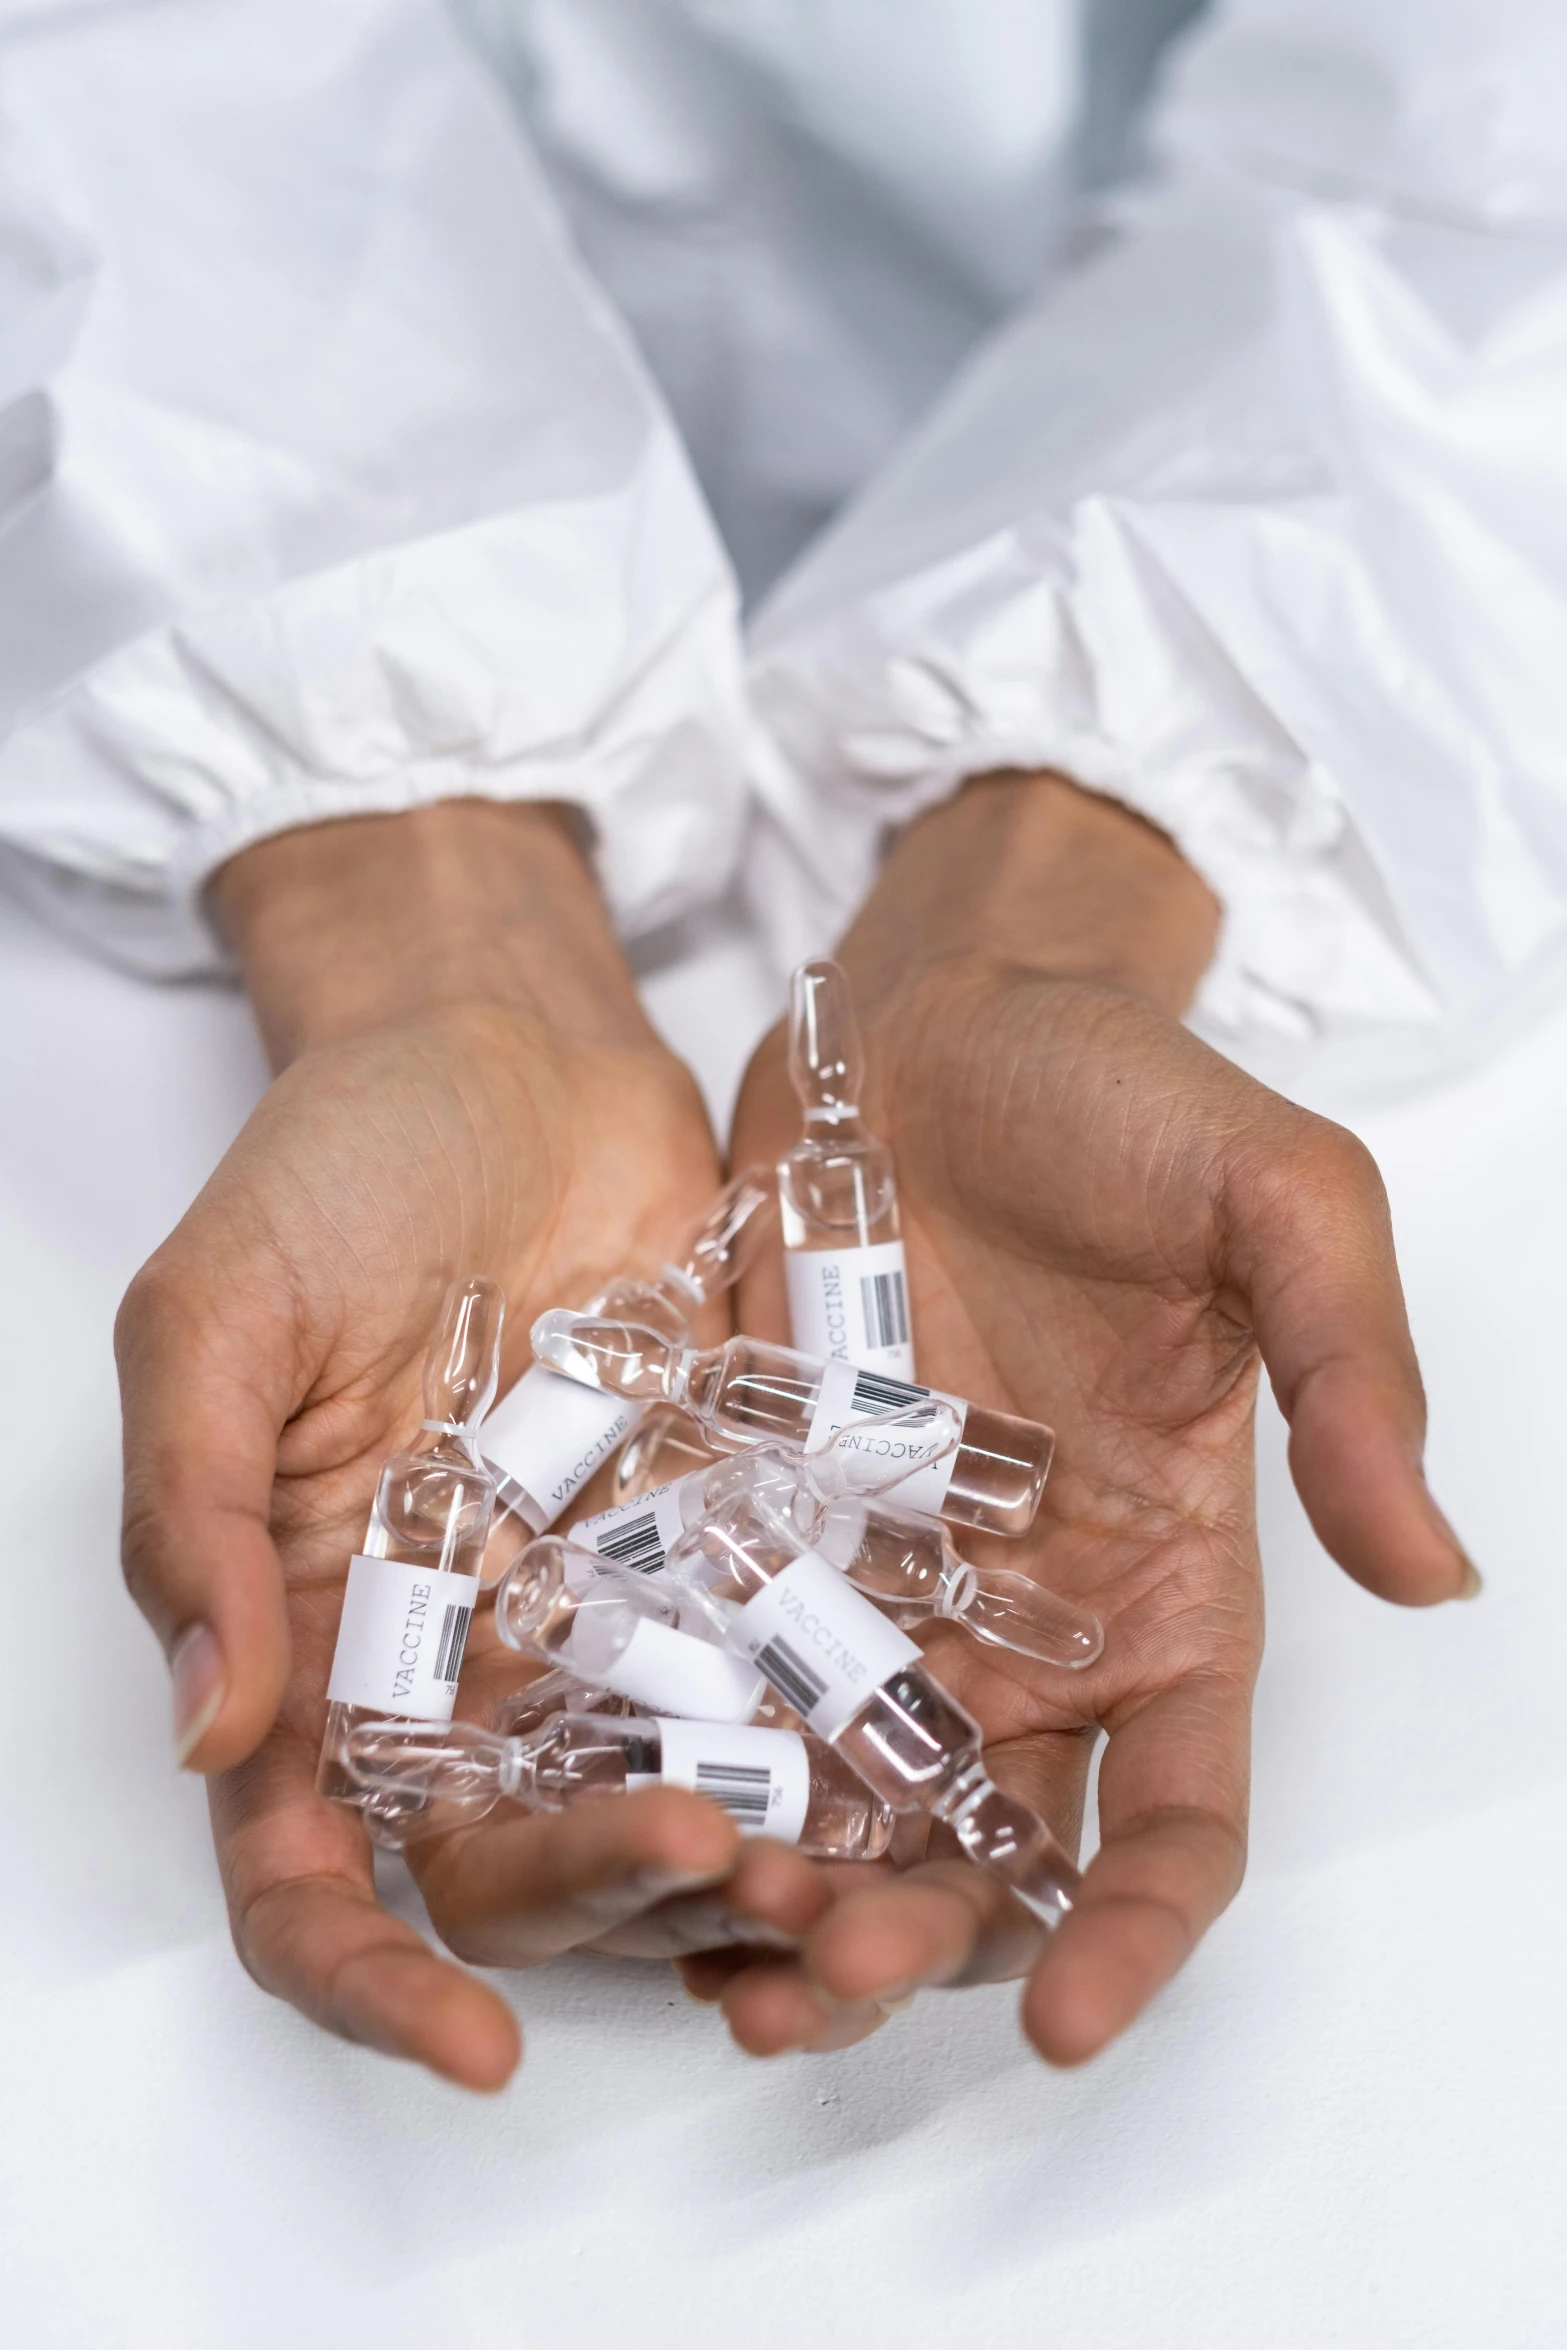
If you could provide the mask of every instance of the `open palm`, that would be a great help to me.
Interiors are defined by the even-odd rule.
[[[1349,1572],[1389,1598],[1415,1602],[1453,1597],[1466,1568],[1419,1475],[1423,1408],[1377,1171],[1354,1138],[1261,1089],[1151,1006],[1104,984],[1048,978],[978,956],[943,963],[871,1001],[867,1121],[891,1143],[897,1165],[921,1377],[939,1386],[1052,1423],[1057,1459],[1034,1533],[993,1552],[1096,1610],[1107,1628],[1102,1660],[1078,1676],[978,1648],[951,1625],[929,1635],[931,1662],[982,1723],[995,1775],[1035,1799],[1070,1844],[1078,1832],[1095,1725],[1109,1732],[1098,1788],[1102,1840],[1075,1913],[1036,1958],[1024,2021],[1042,2051],[1063,2062],[1089,2055],[1123,2026],[1173,1971],[1238,1886],[1245,1857],[1250,1701],[1261,1649],[1262,1613],[1253,1501],[1253,1414],[1260,1353],[1291,1423],[1293,1472],[1319,1534]],[[1021,1971],[1039,1947],[1013,1906],[951,1856],[888,1879],[849,1881],[797,1962],[695,1962],[692,1987],[720,1995],[745,2046],[839,2045],[875,2023],[883,2003],[919,1984]],[[735,1154],[752,1158],[785,1148],[798,1123],[775,1035],[753,1063],[736,1122]],[[776,1273],[741,1303],[748,1327],[782,1333],[782,1291]]]
[[[494,2085],[516,2061],[515,2029],[508,2007],[376,1904],[369,1845],[357,1817],[314,1791],[325,1696],[348,1559],[359,1548],[380,1464],[419,1428],[421,1367],[447,1282],[482,1272],[501,1283],[510,1307],[503,1385],[524,1367],[531,1317],[631,1266],[656,1264],[707,1204],[718,1178],[712,1143],[692,1080],[630,1009],[620,1029],[605,1015],[583,1036],[516,1006],[438,1009],[304,1052],[277,1081],[180,1225],[132,1285],[118,1328],[126,1429],[125,1564],[133,1591],[186,1675],[193,1657],[202,1684],[184,1744],[210,1778],[215,1831],[238,1948],[256,1978],[334,2030],[422,2060],[476,2086]],[[684,1886],[727,1878],[737,1853],[733,1826],[698,1798],[665,1791],[569,1820],[522,1822],[474,1862],[428,1853],[431,1911],[448,1940],[471,1956],[534,1957],[591,1937]],[[492,1626],[482,1617],[475,1631],[475,1687],[494,1675]]]

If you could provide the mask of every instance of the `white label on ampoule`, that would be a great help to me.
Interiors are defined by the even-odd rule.
[[[593,1672],[593,1680],[652,1712],[720,1722],[748,1722],[762,1694],[758,1670],[714,1644],[646,1619],[640,1619],[625,1649],[608,1669]],[[569,1668],[573,1661],[569,1641],[561,1657]]]
[[[806,1443],[807,1453],[822,1449],[850,1422],[889,1413],[933,1395],[952,1406],[961,1427],[968,1406],[963,1399],[859,1369],[848,1363],[829,1362],[825,1367]],[[922,1467],[918,1462],[935,1447],[907,1431],[879,1438],[872,1424],[850,1441],[868,1457],[895,1460],[902,1451],[913,1464],[910,1475],[884,1493],[888,1504],[939,1517],[947,1495],[957,1458],[956,1449]]]
[[[595,1472],[638,1425],[646,1408],[640,1403],[579,1383],[541,1364],[534,1364],[483,1421],[479,1433],[479,1450],[498,1476],[501,1502],[508,1502],[507,1486],[519,1487],[541,1514],[541,1530],[554,1522]]]
[[[377,1713],[416,1721],[445,1722],[451,1720],[462,1655],[480,1586],[478,1578],[426,1569],[358,1554],[351,1561],[328,1692],[329,1701],[374,1709]]]
[[[820,1737],[833,1738],[884,1681],[920,1657],[920,1650],[824,1559],[810,1552],[801,1555],[744,1606],[731,1629],[731,1640]]]
[[[803,1739],[795,1732],[664,1719],[660,1721],[662,1782],[709,1796],[729,1811],[743,1834],[763,1834],[791,1844],[798,1842],[804,1828],[809,1797],[809,1762]]]
[[[571,1530],[571,1540],[603,1557],[641,1573],[654,1574],[664,1567],[669,1551],[685,1530],[681,1497],[686,1486],[701,1485],[707,1472],[698,1470],[578,1523]]]
[[[785,1264],[793,1346],[811,1356],[863,1366],[905,1380],[913,1377],[914,1359],[909,1317],[904,1243],[900,1240],[870,1246],[828,1250],[787,1250]]]

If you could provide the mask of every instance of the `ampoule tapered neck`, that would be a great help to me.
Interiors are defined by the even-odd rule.
[[[1073,1909],[1080,1889],[1080,1873],[1034,1808],[995,1786],[977,1755],[931,1810],[951,1827],[967,1857],[1005,1885],[1046,1925],[1054,1927]]]

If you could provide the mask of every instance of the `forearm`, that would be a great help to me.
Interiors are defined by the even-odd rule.
[[[303,826],[258,843],[222,866],[212,885],[213,905],[240,965],[273,1066],[280,1069],[309,1049],[431,1011],[487,1008],[587,1038],[641,1028],[642,1019],[627,966],[570,813],[547,805],[452,801],[406,813]]]
[[[890,851],[878,883],[839,949],[867,1009],[920,970],[952,958],[978,959],[1053,976],[1107,981],[1178,1015],[1187,1008],[1213,952],[1219,920],[1218,901],[1165,835],[1117,803],[1049,774],[1000,774],[978,778],[956,797],[907,827]]]

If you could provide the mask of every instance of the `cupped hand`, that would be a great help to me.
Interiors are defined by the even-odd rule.
[[[209,1775],[215,1836],[238,1949],[255,1978],[325,2026],[478,2087],[498,2085],[517,2061],[510,2006],[376,1904],[369,1844],[355,1814],[316,1795],[314,1776],[346,1564],[361,1542],[380,1464],[419,1427],[421,1362],[448,1282],[472,1271],[500,1281],[510,1307],[502,1386],[525,1367],[530,1319],[626,1270],[657,1265],[717,1187],[715,1152],[693,1080],[648,1029],[595,890],[563,821],[548,811],[460,806],[291,833],[244,854],[219,879],[218,897],[280,1075],[188,1213],[132,1284],[117,1326],[126,1446],[124,1561],[129,1586],[172,1658],[179,1760]],[[663,1952],[731,1939],[737,1914],[757,1933],[796,1927],[822,1905],[808,1866],[791,1855],[741,1857],[733,1825],[694,1795],[660,1791],[557,1819],[510,1819],[414,1852],[436,1926],[461,1956],[516,1964],[585,1941],[636,1936]],[[480,1615],[462,1699],[466,1711],[518,1671]]]
[[[1315,1529],[1342,1568],[1385,1599],[1419,1605],[1469,1594],[1477,1580],[1422,1481],[1424,1410],[1380,1177],[1358,1141],[1256,1084],[1188,1033],[1177,1019],[1212,945],[1213,904],[1161,835],[1056,779],[990,779],[906,836],[841,952],[859,996],[869,1055],[868,1121],[895,1152],[921,1378],[1055,1426],[1057,1458],[1033,1535],[987,1551],[1094,1609],[1106,1625],[1102,1660],[1076,1675],[981,1648],[950,1624],[927,1636],[932,1665],[982,1723],[994,1776],[1035,1803],[1075,1849],[1095,1729],[1108,1733],[1097,1790],[1101,1841],[1070,1919],[1043,1942],[1010,1900],[946,1848],[900,1874],[843,1873],[832,1904],[795,1957],[712,1956],[686,1962],[688,1987],[722,2003],[739,2042],[758,2052],[846,2044],[914,1989],[1027,1973],[1024,2026],[1043,2055],[1065,2064],[1089,2057],[1131,2021],[1183,1961],[1240,1884],[1246,1848],[1250,1708],[1263,1631],[1253,1484],[1253,1418],[1260,1363],[1289,1422],[1291,1471]],[[776,1034],[757,1053],[735,1122],[736,1156],[774,1156],[799,1130]],[[747,1328],[786,1334],[776,1267],[741,1300]]]

